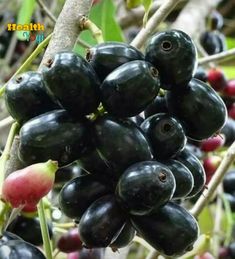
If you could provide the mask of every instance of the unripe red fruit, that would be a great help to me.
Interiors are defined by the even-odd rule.
[[[222,159],[221,158],[221,157],[213,155],[213,156],[208,157],[203,160],[203,165],[206,175],[206,183],[207,185],[210,181],[212,177],[219,165]]]
[[[45,163],[38,163],[16,171],[10,174],[5,180],[3,184],[2,193],[2,199],[5,201],[10,203],[12,207],[16,208],[20,206],[26,206],[31,208],[36,206],[40,199],[49,193],[53,186],[55,177],[55,173],[58,168],[57,162],[49,160]]]
[[[234,103],[229,107],[228,112],[228,116],[233,119],[235,120],[235,103]]]
[[[229,81],[228,81],[226,86],[225,87],[223,91],[225,95],[230,96],[235,96],[235,80],[231,80]]]
[[[208,81],[214,90],[219,91],[223,89],[224,89],[227,84],[227,81],[224,74],[221,70],[215,68],[208,70]]]
[[[59,250],[65,253],[69,253],[77,251],[81,249],[82,249],[82,241],[81,241],[78,233],[78,229],[76,228],[77,229],[72,229],[67,232],[66,234],[62,235],[58,241],[57,246]]]
[[[223,137],[219,135],[218,135],[214,137],[211,137],[202,141],[200,145],[201,150],[205,152],[209,152],[214,151],[218,148],[222,146],[223,146],[225,141]]]

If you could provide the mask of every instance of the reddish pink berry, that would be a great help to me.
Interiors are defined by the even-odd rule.
[[[207,152],[215,151],[218,148],[222,146],[223,146],[225,141],[223,137],[219,135],[216,136],[212,137],[211,137],[202,141],[200,147],[202,151]]]
[[[226,94],[228,96],[235,96],[235,80],[232,80],[228,81],[223,91],[225,95]]]
[[[221,161],[221,157],[213,155],[209,157],[208,157],[203,160],[203,165],[206,175],[206,183],[207,185],[210,181],[215,172],[219,165]]]
[[[70,253],[67,255],[67,259],[79,259],[79,252],[74,252]]]
[[[82,249],[82,241],[81,241],[78,233],[78,229],[77,228],[69,230],[66,234],[62,235],[58,241],[57,246],[59,250],[65,253],[70,253]]]
[[[38,163],[16,171],[9,175],[5,180],[3,184],[2,195],[3,200],[10,203],[12,207],[16,208],[20,206],[27,206],[27,208],[32,208],[36,206],[40,199],[49,193],[53,186],[55,177],[55,173],[58,168],[57,162],[49,160],[45,163]]]
[[[221,90],[227,85],[227,81],[223,72],[220,70],[216,68],[215,68],[208,70],[208,81],[214,90],[219,91]]]

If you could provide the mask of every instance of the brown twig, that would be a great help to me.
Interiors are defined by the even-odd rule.
[[[48,46],[38,70],[42,70],[44,65],[48,59],[53,58],[54,54],[62,50],[70,50],[73,48],[79,34],[82,30],[82,24],[80,24],[84,21],[83,16],[87,17],[89,13],[92,4],[92,0],[67,0],[64,5],[62,10],[56,22],[53,36]]]

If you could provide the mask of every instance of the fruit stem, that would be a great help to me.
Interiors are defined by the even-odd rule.
[[[2,186],[5,178],[6,164],[10,156],[10,152],[11,148],[14,138],[19,126],[17,122],[16,122],[14,123],[13,123],[10,129],[10,130],[6,143],[5,147],[2,154],[0,158],[0,194],[2,191]]]
[[[86,18],[84,19],[86,19],[83,24],[83,28],[89,30],[94,38],[97,42],[99,44],[104,42],[103,34],[101,30],[97,27],[97,25],[93,23],[93,22]]]
[[[48,160],[45,165],[47,168],[49,173],[50,172],[53,176],[55,174],[58,169],[58,162],[56,161]]]
[[[41,199],[38,205],[38,213],[40,222],[40,226],[43,240],[44,252],[45,250],[46,258],[48,259],[52,259],[52,251],[50,241],[48,227],[46,220],[45,214],[44,211],[44,207],[43,200]]]
[[[46,37],[44,41],[42,41],[32,53],[27,59],[14,74],[0,89],[0,97],[4,94],[7,83],[13,78],[17,75],[26,70],[28,67],[33,61],[43,50],[48,44],[52,36],[52,33]]]
[[[231,146],[230,146],[225,155],[219,166],[213,176],[209,184],[207,189],[205,189],[197,201],[194,206],[190,211],[193,216],[197,218],[199,216],[203,209],[207,204],[209,200],[210,200],[214,193],[217,188],[222,181],[224,176],[235,159],[235,140]]]

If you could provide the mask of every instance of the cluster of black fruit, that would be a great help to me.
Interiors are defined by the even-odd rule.
[[[208,30],[202,33],[200,37],[200,42],[202,46],[209,55],[216,54],[226,50],[226,46],[225,39],[224,35],[220,31],[223,26],[223,18],[221,14],[215,10],[214,10],[208,18]]]
[[[128,44],[113,42],[104,43],[93,47],[87,53],[86,60],[77,54],[65,51],[57,54],[46,62],[43,73],[27,72],[9,82],[6,88],[5,99],[9,112],[22,126],[20,132],[19,159],[26,165],[51,159],[58,161],[60,166],[65,166],[77,160],[82,168],[89,174],[78,177],[68,182],[61,191],[59,197],[60,207],[65,215],[76,220],[79,224],[79,232],[84,245],[89,248],[110,246],[114,248],[125,246],[133,239],[135,232],[163,254],[174,256],[182,254],[191,249],[198,235],[198,225],[193,216],[175,202],[179,199],[192,197],[203,189],[205,182],[205,174],[202,166],[197,158],[184,148],[188,137],[197,140],[205,139],[219,131],[226,121],[226,108],[222,100],[212,88],[203,82],[192,77],[196,66],[196,50],[191,38],[182,31],[172,30],[156,34],[150,40],[146,47],[145,55]],[[158,96],[160,88],[165,89],[165,96]]]

